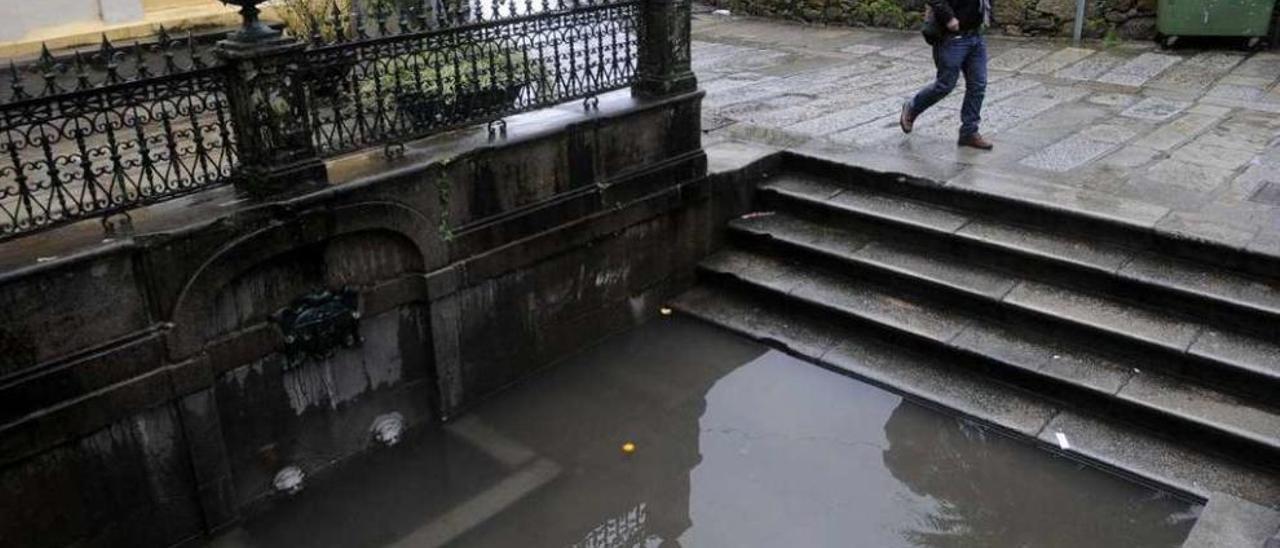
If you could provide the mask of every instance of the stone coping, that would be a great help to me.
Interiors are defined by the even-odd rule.
[[[100,218],[90,218],[0,243],[0,282],[134,247],[147,239],[171,237],[223,222],[232,222],[236,216],[267,214],[271,208],[292,208],[385,181],[434,163],[445,163],[468,154],[544,138],[561,132],[572,125],[620,117],[633,113],[662,107],[687,96],[658,99],[633,98],[628,88],[600,95],[598,110],[585,110],[580,100],[508,117],[505,136],[491,139],[486,125],[480,124],[404,143],[404,155],[389,159],[380,148],[368,149],[327,160],[330,182],[324,186],[311,186],[265,198],[252,198],[230,185],[207,189],[164,202],[129,210],[133,226],[131,236],[105,237]]]

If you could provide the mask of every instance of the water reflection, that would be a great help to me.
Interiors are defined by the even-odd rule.
[[[623,335],[478,408],[464,420],[357,464],[218,541],[220,546],[523,546],[575,547],[1074,546],[1177,546],[1191,527],[1191,506],[901,400],[895,396],[688,320],[664,320]],[[619,450],[624,441],[637,445],[632,455]]]
[[[1046,458],[1027,448],[1015,446],[987,430],[945,417],[922,407],[905,403],[895,407],[883,429],[890,443],[882,457],[884,468],[915,495],[929,499],[931,509],[919,515],[913,527],[902,528],[903,538],[916,546],[1181,546],[1199,511],[1162,493],[1133,486],[1065,459]]]

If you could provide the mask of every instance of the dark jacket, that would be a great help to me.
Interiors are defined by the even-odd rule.
[[[983,23],[982,6],[982,0],[927,0],[928,5],[932,8],[935,19],[939,26],[944,29],[947,22],[953,17],[958,19],[961,31],[974,31],[980,29]]]

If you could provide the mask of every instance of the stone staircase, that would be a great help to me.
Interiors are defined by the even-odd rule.
[[[680,311],[772,343],[819,364],[875,383],[920,401],[975,417],[996,427],[1035,439],[1047,447],[1134,477],[1206,499],[1217,491],[1269,506],[1280,505],[1280,277],[1280,260],[1223,245],[1181,238],[1115,216],[1090,213],[1064,201],[1014,199],[1005,194],[874,173],[817,160],[793,161],[756,188],[755,212],[729,222],[725,247],[700,263],[700,284],[675,300]]]

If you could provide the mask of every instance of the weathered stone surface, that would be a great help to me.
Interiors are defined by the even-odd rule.
[[[1273,342],[1252,337],[1242,336],[1215,329],[1208,329],[1188,351],[1193,354],[1205,356],[1215,360],[1234,364],[1258,372],[1261,376],[1280,379],[1280,347]]]
[[[999,24],[1017,28],[1025,21],[1028,3],[1029,5],[1031,0],[1007,0],[993,3],[993,17]]]
[[[1272,474],[1256,471],[1246,466],[1234,464],[1120,424],[1107,422],[1077,413],[1064,411],[1056,416],[1043,430],[1038,437],[1047,444],[1057,445],[1056,433],[1062,433],[1070,441],[1071,452],[1101,463],[1125,470],[1161,484],[1168,485],[1192,494],[1207,498],[1212,491],[1227,492],[1246,499],[1264,503],[1280,494],[1280,483]]]
[[[993,70],[1015,71],[1020,69],[1027,65],[1036,61],[1050,53],[1051,50],[1036,48],[1014,48],[997,55],[991,58],[989,62],[989,68]]]
[[[1172,101],[1156,97],[1152,97],[1143,100],[1125,110],[1120,114],[1130,117],[1158,121],[1166,120],[1188,108],[1191,103],[1176,101]]]
[[[78,261],[53,270],[46,269],[28,276],[0,284],[0,375],[6,375],[62,357],[82,349],[101,344],[144,330],[154,321],[130,258],[124,254]]]
[[[1012,290],[1006,298],[1006,302],[1065,319],[1102,331],[1119,334],[1152,344],[1180,351],[1184,350],[1190,346],[1201,330],[1202,326],[1165,313],[1133,307],[1073,290],[1039,283],[1027,282]]]
[[[1002,385],[984,382],[975,376],[942,360],[917,357],[903,354],[882,344],[859,340],[856,336],[845,336],[843,341],[825,355],[822,361],[879,384],[891,386],[897,390],[1022,434],[1035,435],[1058,411],[1053,406]]]
[[[1059,260],[1109,272],[1117,269],[1131,258],[1133,251],[1096,239],[1034,230],[989,220],[974,220],[956,233],[964,237],[1009,248],[1020,252],[1042,257],[1052,257]]]
[[[1040,12],[1048,14],[1060,20],[1074,20],[1076,11],[1076,2],[1073,0],[1040,0],[1035,4],[1035,9]]]
[[[1263,546],[1272,548],[1273,535],[1280,529],[1280,513],[1272,508],[1251,502],[1229,494],[1215,492],[1209,495],[1209,500],[1184,544],[1184,548],[1224,548],[1250,546]]]
[[[5,496],[0,497],[0,535],[11,546],[58,547],[79,543],[103,545],[168,546],[199,534],[204,526],[190,474],[191,466],[178,414],[169,404],[135,414],[82,438],[0,471],[0,484],[5,485]]]
[[[1091,138],[1082,134],[1076,134],[1053,145],[1023,160],[1021,164],[1030,167],[1056,172],[1064,172],[1074,169],[1099,157],[1113,149],[1115,144]]]
[[[1129,60],[1111,70],[1097,79],[1098,82],[1120,85],[1137,87],[1143,85],[1149,80],[1180,61],[1179,57],[1169,55],[1153,53],[1145,53]]]
[[[1135,141],[1136,145],[1162,151],[1168,151],[1187,141],[1192,139],[1215,124],[1220,117],[1189,113],[1162,126]]]

